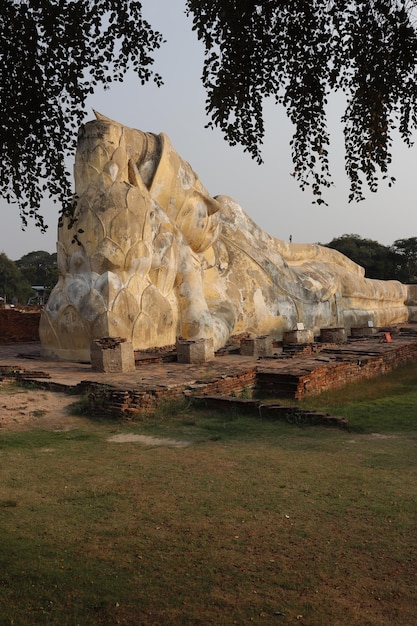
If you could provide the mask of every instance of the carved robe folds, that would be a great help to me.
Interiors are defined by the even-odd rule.
[[[370,319],[377,326],[408,320],[407,288],[396,281],[365,280],[363,269],[336,251],[314,245],[287,244],[268,235],[257,226],[232,199],[225,196],[211,197],[190,166],[175,151],[165,135],[154,135],[125,127],[101,116],[80,129],[75,165],[75,181],[77,198],[76,221],[72,227],[66,218],[58,231],[58,261],[60,277],[41,316],[40,332],[43,354],[52,358],[90,361],[90,341],[104,337],[123,337],[132,343],[134,350],[174,345],[178,335],[187,339],[212,338],[215,350],[224,345],[231,335],[247,331],[259,335],[269,334],[280,339],[284,330],[292,330],[298,321],[318,333],[321,327],[366,325]]]

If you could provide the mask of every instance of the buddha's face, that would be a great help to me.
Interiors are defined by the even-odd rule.
[[[137,186],[145,185],[150,195],[164,211],[169,218],[180,230],[194,252],[201,253],[214,243],[218,235],[218,226],[219,222],[217,214],[220,208],[218,202],[211,197],[189,164],[180,157],[172,147],[167,137],[147,134],[145,138],[143,133],[136,131],[131,143],[135,145],[135,164],[136,176],[129,176],[129,182]],[[136,160],[139,148],[143,148],[140,158]]]
[[[100,179],[108,188],[107,200],[100,205],[100,214],[104,212],[108,204],[113,214],[114,207],[118,205],[118,198],[113,198],[115,188],[113,183],[125,183],[138,187],[144,199],[150,197],[157,202],[171,220],[181,231],[193,251],[197,253],[205,252],[216,240],[219,232],[218,203],[207,191],[190,165],[179,156],[172,147],[167,137],[124,127],[105,119],[101,119],[87,124],[80,135],[76,167],[77,193],[81,196],[91,184],[97,184]]]

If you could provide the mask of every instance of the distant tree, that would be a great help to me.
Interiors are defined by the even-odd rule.
[[[85,115],[84,106],[87,97],[100,82],[106,87],[113,81],[121,81],[128,68],[133,68],[142,84],[152,78],[159,84],[161,78],[151,70],[151,54],[160,44],[163,38],[143,19],[141,2],[133,0],[28,0],[2,0],[0,4],[0,35],[1,69],[0,94],[1,111],[0,138],[1,142],[0,193],[7,201],[18,205],[23,225],[32,217],[42,230],[46,226],[40,211],[40,204],[45,194],[59,201],[66,212],[70,212],[72,204],[71,179],[64,162],[65,157],[74,150],[77,131]]]
[[[15,263],[7,257],[6,253],[0,253],[0,297],[5,299],[6,303],[12,303],[15,299],[20,303],[25,304],[30,296],[33,295],[33,291],[27,281],[22,276]]]
[[[397,278],[397,274],[395,258],[390,247],[381,244],[374,240],[363,238],[356,234],[346,234],[334,239],[325,246],[335,249],[342,253],[360,265],[365,269],[365,275],[370,278],[387,280]]]
[[[31,286],[43,286],[50,292],[58,280],[57,253],[51,254],[45,251],[34,251],[25,255],[15,262],[22,275]]]
[[[391,250],[394,256],[396,267],[396,272],[398,279],[405,283],[417,283],[417,236],[405,239],[399,239],[395,241],[391,247]]]

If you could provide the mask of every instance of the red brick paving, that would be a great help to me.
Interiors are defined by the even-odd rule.
[[[40,371],[48,376],[48,381],[62,388],[77,387],[83,380],[126,389],[165,388],[195,386],[202,392],[205,384],[214,379],[232,377],[253,370],[274,376],[282,375],[301,376],[318,368],[331,367],[342,361],[358,361],[380,356],[411,344],[417,346],[417,330],[415,326],[405,335],[399,334],[395,335],[392,343],[383,343],[376,337],[353,341],[340,345],[327,345],[317,346],[318,352],[308,355],[302,355],[286,358],[278,355],[274,358],[257,359],[253,357],[227,353],[221,356],[217,356],[213,362],[197,365],[173,362],[137,362],[136,372],[115,374],[94,372],[89,364],[46,360],[40,356],[40,344],[36,342],[16,344],[0,345],[0,369],[11,368],[25,372],[25,378],[41,380]]]

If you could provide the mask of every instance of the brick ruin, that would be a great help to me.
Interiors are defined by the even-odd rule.
[[[0,308],[0,344],[39,341],[40,308],[33,309],[28,307],[20,310]]]
[[[132,418],[138,419],[156,411],[161,404],[192,399],[209,407],[233,406],[239,410],[248,410],[260,415],[261,410],[271,413],[273,405],[267,399],[292,398],[296,400],[328,390],[339,388],[347,383],[375,377],[388,372],[404,363],[417,360],[417,327],[411,324],[403,328],[381,329],[360,335],[353,333],[349,339],[331,344],[322,341],[306,343],[290,342],[286,345],[265,343],[265,338],[257,345],[240,336],[229,352],[236,355],[232,365],[222,369],[224,350],[216,354],[215,365],[208,370],[205,357],[200,364],[203,374],[190,383],[189,374],[185,369],[182,379],[173,382],[168,379],[144,383],[136,382],[121,384],[84,380],[70,391],[87,395],[91,417]],[[39,311],[27,312],[0,310],[0,343],[27,342],[38,340]],[[0,375],[13,377],[49,389],[64,389],[55,385],[49,374],[38,369],[15,369],[0,365]],[[180,362],[173,346],[168,350],[134,352],[135,369],[128,368],[132,373],[158,362]],[[123,346],[127,347],[123,339],[102,341],[99,347],[105,358]],[[250,364],[239,362],[248,351],[253,357]],[[91,369],[105,372],[108,364],[101,362]],[[387,330],[391,330],[394,340],[388,344],[384,339]],[[265,398],[269,407],[261,401],[255,397]],[[318,423],[318,418],[309,417],[310,421]],[[114,355],[108,370],[112,371]],[[276,404],[275,414],[281,412]]]
[[[142,389],[119,389],[112,386],[99,384],[91,385],[88,391],[89,403],[91,414],[95,416],[120,417],[131,417],[149,414],[155,411],[160,403],[183,399],[192,398],[208,407],[219,408],[219,402],[243,410],[246,403],[254,413],[259,413],[260,402],[242,398],[242,396],[252,396],[266,398],[291,398],[299,400],[306,396],[317,395],[324,391],[339,388],[347,383],[365,379],[370,379],[388,372],[409,361],[417,359],[417,335],[414,339],[405,337],[403,341],[396,340],[394,345],[381,344],[377,338],[372,342],[357,341],[344,346],[324,344],[310,344],[303,346],[295,354],[291,352],[255,361],[253,367],[226,375],[221,375],[198,381],[190,385],[156,385]],[[280,363],[279,369],[273,367],[275,359]]]

